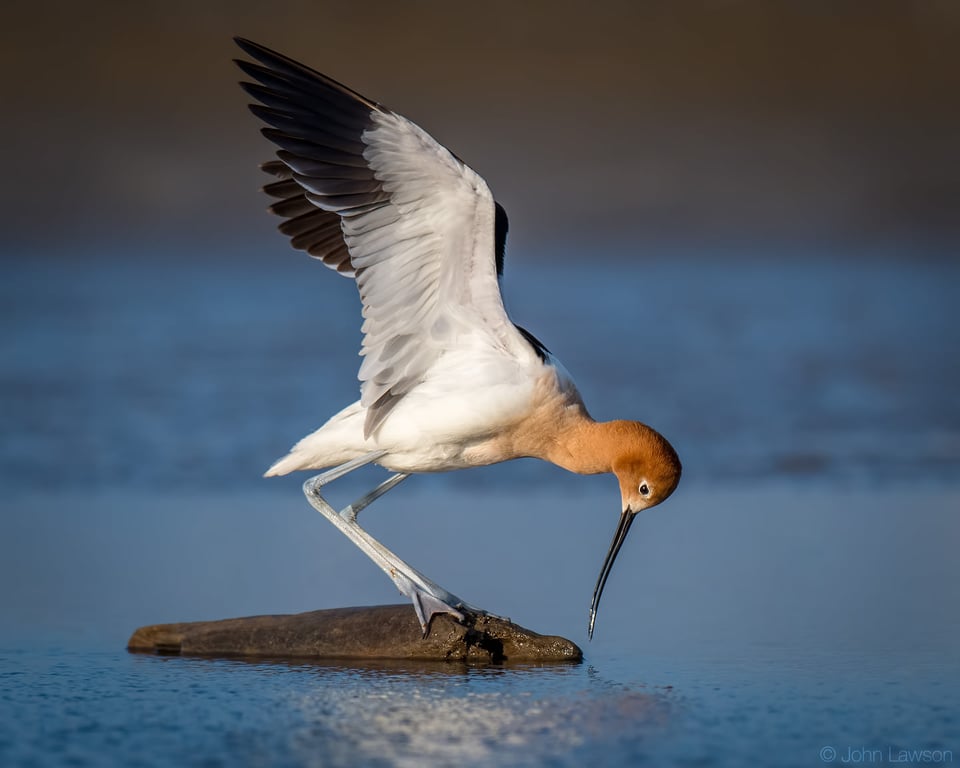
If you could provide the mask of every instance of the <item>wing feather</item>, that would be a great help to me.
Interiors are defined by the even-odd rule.
[[[264,193],[279,200],[268,207],[271,212],[286,219],[279,227],[281,232],[291,237],[291,245],[298,250],[303,250],[330,268],[348,277],[354,277],[354,272],[340,226],[340,217],[317,207],[305,197],[303,188],[293,179],[293,173],[285,163],[278,161],[270,161],[261,165],[262,170],[282,180],[263,186]]]
[[[498,284],[507,225],[504,210],[496,205],[485,181],[417,125],[319,73],[253,42],[237,39],[239,46],[258,63],[237,61],[242,70],[257,82],[242,85],[259,103],[250,108],[267,125],[261,133],[278,147],[278,160],[263,167],[281,180],[265,187],[267,194],[279,199],[270,210],[289,219],[280,226],[295,246],[318,256],[327,265],[355,276],[363,306],[361,384],[361,403],[367,410],[365,434],[373,434],[406,393],[418,385],[445,352],[473,344],[518,357],[533,354],[530,346],[506,316]],[[334,235],[333,221],[339,225],[340,241]]]

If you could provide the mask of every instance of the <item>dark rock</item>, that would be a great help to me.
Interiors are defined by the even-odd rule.
[[[271,615],[222,620],[146,626],[135,631],[128,643],[128,651],[165,654],[367,660],[384,659],[462,661],[482,663],[527,662],[579,662],[583,652],[573,643],[561,637],[540,635],[501,618],[490,616],[469,616],[466,627],[444,613],[434,616],[428,636],[424,638],[412,606],[404,604],[321,610],[291,615]]]

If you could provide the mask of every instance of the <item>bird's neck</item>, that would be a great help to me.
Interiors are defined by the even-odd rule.
[[[611,472],[614,460],[627,422],[616,421],[606,422],[596,422],[584,411],[572,419],[559,430],[555,438],[548,447],[547,454],[543,458],[569,471],[581,474],[595,474]]]

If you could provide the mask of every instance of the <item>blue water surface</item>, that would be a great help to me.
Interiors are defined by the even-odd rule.
[[[571,372],[595,418],[634,418],[648,422],[670,438],[684,460],[687,482],[756,483],[786,475],[851,483],[955,482],[960,461],[960,354],[960,321],[955,288],[960,282],[960,262],[913,257],[881,260],[828,258],[818,253],[784,256],[774,251],[739,261],[668,257],[631,264],[597,257],[588,263],[547,257],[510,264],[503,285],[507,307],[516,321],[540,338]],[[82,253],[40,254],[7,265],[0,287],[0,396],[5,405],[0,477],[6,489],[258,486],[261,472],[290,445],[358,396],[360,304],[353,284],[299,254],[278,249],[257,259],[197,258],[178,252],[133,260]],[[504,482],[542,481],[545,464],[501,467]]]
[[[299,662],[182,659],[90,651],[7,652],[0,655],[0,757],[5,765],[189,765],[338,766],[361,765],[766,765],[807,766],[827,763],[832,748],[840,761],[853,750],[881,751],[884,764],[901,749],[941,751],[940,765],[953,763],[960,734],[957,666],[919,656],[866,658],[859,655],[790,659],[751,654],[743,658],[672,656],[603,657],[573,666],[475,668],[457,665],[406,665],[328,666]]]
[[[638,518],[610,579],[592,643],[584,634],[591,590],[620,510],[616,482],[608,477],[578,477],[534,461],[410,480],[363,514],[369,530],[411,563],[464,598],[543,633],[566,635],[586,649],[582,665],[474,668],[457,665],[343,665],[130,655],[123,648],[135,626],[399,601],[393,585],[303,501],[298,476],[265,482],[259,476],[289,445],[357,396],[358,302],[351,284],[296,254],[235,261],[157,254],[149,261],[75,252],[6,263],[0,287],[0,487],[0,766],[702,765],[953,764],[960,760],[960,358],[959,267],[950,261],[905,257],[867,261],[823,256],[726,260],[665,256],[638,263],[537,259],[508,268],[504,290],[511,313],[565,362],[597,418],[632,417],[648,421],[669,437],[684,460],[684,480],[672,499]],[[363,492],[378,475],[374,469],[331,490],[344,504]]]

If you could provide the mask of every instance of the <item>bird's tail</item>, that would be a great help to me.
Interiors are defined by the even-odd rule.
[[[305,460],[306,457],[293,451],[274,462],[264,474],[264,478],[286,475],[296,470],[310,468],[304,465],[310,462]]]
[[[278,460],[264,473],[264,477],[282,476],[298,470],[313,469],[322,469],[338,465],[369,452],[362,435],[363,414],[359,401],[339,412],[319,429],[303,438],[284,456]]]

